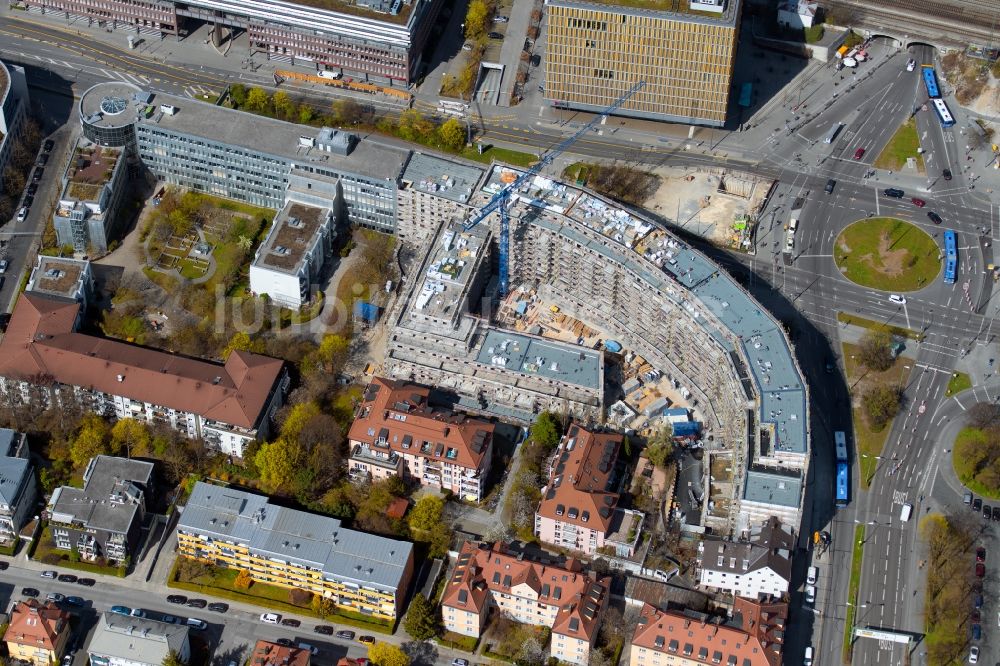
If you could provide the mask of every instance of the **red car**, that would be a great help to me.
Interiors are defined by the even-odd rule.
[[[918,198],[912,198],[911,201],[914,205],[920,208],[924,207],[927,203],[923,200]]]
[[[975,574],[977,578],[983,578],[985,575],[985,564],[981,563],[976,563],[975,570]]]
[[[865,153],[865,149],[863,148],[859,148],[855,151],[854,155],[854,159],[856,160],[860,160],[863,156]]]

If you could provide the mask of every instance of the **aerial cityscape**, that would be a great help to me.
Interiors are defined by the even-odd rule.
[[[996,0],[8,0],[0,19],[0,666],[953,666],[1000,660],[1000,314],[1000,5]]]

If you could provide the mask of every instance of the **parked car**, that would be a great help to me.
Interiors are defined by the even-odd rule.
[[[60,574],[57,578],[60,582],[75,583],[78,579],[77,575],[69,574]]]
[[[6,561],[0,561],[0,571],[6,571],[9,565]]]
[[[187,607],[197,608],[201,609],[207,607],[207,601],[204,599],[189,599],[186,603]]]
[[[32,597],[37,597],[40,593],[38,589],[28,587],[24,587],[21,591],[21,596]]]
[[[452,663],[452,666],[469,666],[469,662],[465,659],[459,658],[455,658]]]
[[[859,148],[855,151],[854,155],[854,159],[856,160],[860,160],[863,156],[865,153],[865,149],[863,148]]]
[[[503,35],[501,33],[495,32],[491,32],[487,35],[491,39],[497,40],[501,40],[503,39]]]
[[[31,206],[32,206],[34,201],[34,197],[31,195],[26,195],[23,201],[23,205],[30,210]]]
[[[911,198],[911,203],[912,203],[919,208],[923,208],[926,204],[927,203],[923,200],[919,198]]]
[[[40,577],[48,579],[56,579],[57,575],[57,572],[53,570],[46,570],[41,572]]]
[[[111,607],[110,611],[117,614],[129,616],[132,612],[132,609],[126,606],[116,605]]]
[[[168,603],[181,605],[187,603],[187,597],[183,595],[168,595],[166,599]]]
[[[506,16],[498,15],[493,17],[493,22],[496,23],[508,23],[510,19]]]
[[[185,624],[189,627],[193,628],[200,631],[206,630],[208,628],[208,624],[205,621],[198,618],[187,618]]]
[[[281,615],[274,613],[264,613],[260,615],[260,621],[264,623],[277,625],[281,620]]]
[[[986,548],[981,546],[976,549],[976,560],[979,562],[986,562]]]
[[[813,585],[807,585],[805,591],[805,597],[806,603],[811,605],[815,603],[816,597],[816,587]]]
[[[1,274],[5,273],[10,263],[6,260],[0,260],[0,274]]]
[[[36,167],[32,177],[32,182],[39,182],[44,174],[44,168],[40,166]]]
[[[952,180],[952,173],[950,169],[944,169],[942,173],[944,180],[948,181]]]
[[[292,640],[286,637],[282,637],[275,640],[278,644],[286,647],[290,647],[294,645]]]
[[[69,605],[81,607],[85,605],[85,601],[82,597],[76,596],[66,596],[64,602]]]
[[[462,45],[462,50],[467,51],[472,51],[473,47],[471,42],[467,42]]]
[[[982,510],[983,518],[987,520],[991,518],[991,506],[987,505],[984,504]]]
[[[165,623],[172,624],[179,624],[181,623],[179,618],[175,616],[169,615],[163,615],[162,619],[161,621]]]
[[[45,166],[46,165],[49,158],[48,154],[43,153],[39,157],[37,161],[37,164],[41,166]]]
[[[888,188],[884,190],[884,195],[889,197],[896,198],[902,198],[905,193],[903,190],[896,188]]]
[[[975,574],[977,578],[983,578],[985,575],[985,565],[982,563],[977,563],[975,567]]]
[[[317,625],[314,629],[314,633],[325,635],[333,635],[334,631],[333,627],[329,625]]]
[[[981,614],[979,610],[973,610],[970,614],[970,620],[974,623],[981,623]]]
[[[976,498],[973,500],[972,507],[973,511],[977,511],[981,510],[982,506],[982,499],[980,498]]]
[[[976,595],[974,598],[974,609],[981,609],[984,603],[984,598],[981,593]]]
[[[981,640],[982,636],[982,632],[981,625],[977,623],[972,625],[971,630],[972,640],[977,641]]]
[[[213,612],[224,613],[228,611],[228,604],[219,602],[215,602],[208,604],[207,609]]]
[[[54,145],[54,141],[52,139],[48,139],[44,142],[43,147],[44,152],[49,152],[53,149]]]
[[[26,218],[28,214],[28,208],[25,206],[20,209],[18,213],[16,218],[17,222],[23,222]]]
[[[95,579],[89,578],[80,578],[77,580],[77,584],[90,587],[94,586],[96,582]]]
[[[814,566],[810,566],[807,571],[807,585],[815,585],[817,581],[818,573],[818,569]]]
[[[374,637],[369,635],[363,635],[358,638],[358,642],[365,644],[374,644],[376,641]]]
[[[37,192],[38,188],[38,184],[36,183],[30,183],[27,187],[27,191],[26,189],[27,194],[31,195],[35,195]]]
[[[978,663],[979,651],[979,646],[973,646],[970,650],[968,661],[970,664],[974,664]]]
[[[340,630],[336,632],[336,637],[346,640],[353,640],[355,636],[355,632],[347,630]]]
[[[49,593],[46,598],[46,600],[51,602],[60,603],[65,600],[65,595],[58,593]]]
[[[1000,506],[995,506],[993,507],[992,516],[992,520],[996,521],[1000,521]]]
[[[146,617],[146,613],[143,609],[139,608],[132,609],[131,616],[133,617],[144,618]]]
[[[298,620],[293,618],[283,618],[280,623],[283,626],[295,628],[299,627],[302,623]]]

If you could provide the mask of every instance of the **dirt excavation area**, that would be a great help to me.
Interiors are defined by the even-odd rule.
[[[755,220],[774,182],[751,174],[718,169],[697,169],[660,167],[653,172],[660,178],[660,187],[644,202],[643,207],[685,231],[698,235],[719,246],[747,251],[750,247]]]

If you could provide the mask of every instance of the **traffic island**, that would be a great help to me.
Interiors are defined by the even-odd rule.
[[[860,583],[862,559],[865,536],[865,524],[855,526],[852,559],[849,583],[848,600],[844,633],[842,657],[845,664],[850,664],[852,660],[853,640],[853,632],[856,619],[857,599]]]
[[[920,153],[920,142],[915,122],[915,118],[911,117],[899,127],[885,147],[873,163],[876,168],[892,171],[897,171],[906,166],[909,159],[914,159],[918,173],[924,173],[925,169],[922,155]]]
[[[897,218],[876,217],[855,222],[844,229],[837,238],[834,247],[834,260],[842,275],[856,284],[884,291],[906,292],[921,289],[935,279],[941,268],[941,251],[936,242],[931,236],[913,224]]]

